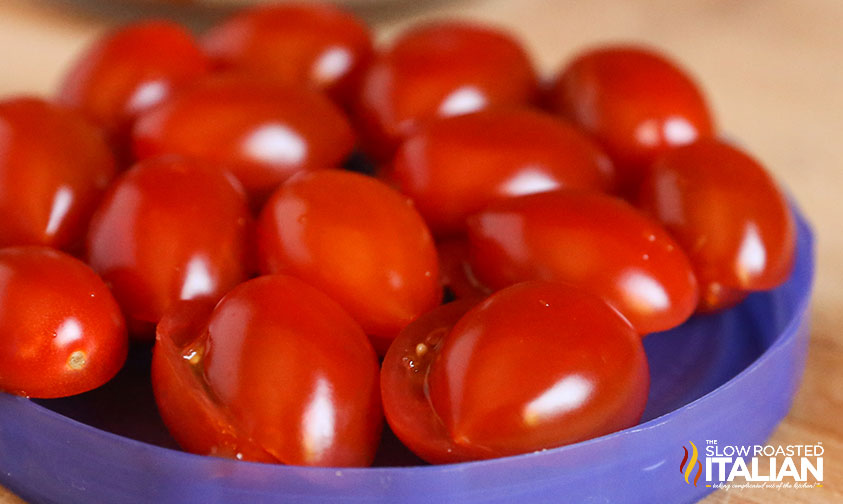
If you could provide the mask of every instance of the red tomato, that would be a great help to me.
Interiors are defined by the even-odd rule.
[[[195,299],[175,303],[163,316],[157,327],[157,333],[152,362],[152,385],[160,415],[168,429],[183,449],[193,453],[246,460],[273,463],[279,461],[252,441],[239,430],[224,409],[217,406],[217,401],[208,394],[199,365],[202,357],[197,350],[204,343],[196,339],[201,338],[215,304],[213,299]]]
[[[296,172],[336,167],[349,155],[354,145],[354,133],[341,111],[321,94],[301,88],[283,88],[238,78],[219,77],[204,80],[138,119],[133,133],[135,154],[140,159],[166,154],[176,154],[202,159],[228,170],[237,177],[251,196],[259,202],[265,199],[277,185]]]
[[[340,103],[347,103],[357,89],[362,72],[371,59],[373,50],[371,36],[366,25],[352,14],[330,5],[285,4],[265,6],[244,10],[206,33],[203,40],[203,45],[214,66],[219,70],[244,72],[284,85],[310,85],[326,91]]]
[[[497,288],[527,280],[551,280],[571,283],[603,297],[628,319],[640,334],[665,330],[680,324],[692,314],[698,301],[697,284],[689,261],[679,246],[657,222],[646,217],[620,199],[600,194],[574,191],[556,191],[503,200],[469,218],[470,259],[473,271],[484,284]]]
[[[356,114],[368,148],[375,157],[386,159],[392,154],[400,140],[416,132],[422,124],[436,117],[457,115],[494,107],[525,105],[535,100],[538,86],[536,75],[527,55],[519,44],[506,33],[490,28],[459,22],[441,22],[416,28],[404,33],[386,52],[377,57],[364,76],[356,106]]]
[[[712,135],[714,128],[712,118],[702,94],[690,77],[664,56],[647,49],[625,46],[610,46],[583,53],[565,68],[555,80],[550,91],[549,100],[552,108],[570,119],[598,140],[612,157],[628,191],[634,191],[657,155],[673,147],[693,142],[699,137]]]
[[[389,425],[398,438],[419,457],[432,463],[457,462],[471,458],[469,453],[465,453],[452,442],[444,425],[432,409],[426,391],[427,373],[433,360],[441,348],[442,340],[461,317],[477,303],[477,299],[464,299],[439,306],[418,318],[406,327],[393,342],[386,353],[381,370],[381,392],[384,410]]]
[[[482,298],[488,296],[491,292],[476,279],[471,269],[469,259],[469,247],[467,239],[463,237],[459,237],[437,242],[436,247],[439,259],[440,282],[450,295],[457,299],[472,298]]]
[[[412,323],[396,340],[383,362],[381,385],[386,418],[397,436],[418,455],[434,464],[506,456],[559,446],[607,434],[637,424],[644,410],[649,388],[649,372],[641,340],[627,321],[599,297],[565,284],[529,282],[503,289],[461,316],[468,303],[446,305]]]
[[[112,378],[122,366],[126,358],[128,345],[125,324],[118,305],[101,279],[86,265],[73,257],[46,247],[10,247],[0,250],[0,374],[0,390],[30,397],[51,398],[78,394],[98,387]]]
[[[162,415],[176,440],[197,453],[222,455],[251,460],[266,460],[267,456],[286,464],[332,466],[362,466],[371,464],[378,444],[382,422],[378,384],[378,361],[362,329],[334,302],[318,290],[294,278],[277,274],[251,280],[235,288],[213,309],[176,307],[191,310],[186,314],[172,312],[161,322],[155,353],[155,389]],[[179,394],[185,397],[189,406],[180,405]],[[198,436],[197,432],[208,432],[210,437]],[[195,395],[207,394],[200,400]],[[169,386],[179,387],[175,393]]]
[[[90,217],[108,184],[115,174],[115,164],[110,151],[100,132],[77,114],[35,98],[20,98],[0,102],[0,202],[0,247],[12,245],[43,245],[75,251],[81,247]]]
[[[434,233],[438,235],[454,235],[465,231],[465,219],[491,202],[503,198],[567,187],[604,191],[612,190],[614,183],[614,169],[608,157],[587,138],[565,122],[539,112],[513,109],[509,110],[492,110],[438,120],[407,139],[397,152],[389,177],[401,191],[410,196]]]
[[[126,315],[131,330],[139,337],[151,337],[151,329],[173,302],[200,297],[218,298],[248,277],[252,270],[251,217],[242,189],[232,177],[197,162],[173,157],[150,160],[139,164],[119,178],[109,191],[92,219],[88,237],[88,262],[108,283]]]
[[[138,114],[164,101],[181,87],[206,73],[208,65],[205,57],[191,35],[182,27],[172,22],[160,20],[135,23],[115,31],[97,40],[71,69],[62,83],[58,98],[61,103],[80,109],[91,119],[108,130],[120,144],[124,142],[134,119]]]
[[[708,311],[729,306],[740,300],[747,291],[767,290],[779,285],[789,276],[794,261],[796,229],[787,202],[772,179],[758,162],[745,153],[718,140],[705,139],[669,152],[657,161],[642,187],[640,205],[661,221],[688,253],[697,275],[701,290],[700,309]]]
[[[432,238],[421,217],[406,198],[376,179],[355,173],[330,170],[299,175],[289,180],[271,198],[261,214],[258,231],[259,255],[262,271],[266,273],[288,273],[312,284],[340,303],[372,338],[375,347],[384,351],[389,343],[405,325],[440,302],[437,256]]]

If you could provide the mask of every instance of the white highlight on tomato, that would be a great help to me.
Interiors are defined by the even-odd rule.
[[[305,159],[307,152],[307,143],[300,135],[285,124],[277,123],[268,123],[258,128],[245,139],[244,146],[246,152],[253,158],[270,164],[285,165],[299,164]]]

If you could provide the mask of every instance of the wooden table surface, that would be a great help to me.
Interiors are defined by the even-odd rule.
[[[590,0],[484,0],[443,2],[396,6],[386,9],[370,9],[364,13],[376,27],[379,38],[386,39],[411,22],[427,17],[464,16],[509,27],[526,43],[541,70],[550,73],[577,50],[595,42],[627,40],[647,42],[666,49],[694,73],[704,85],[722,129],[738,139],[765,164],[793,194],[813,224],[818,236],[818,268],[813,306],[813,328],[805,377],[792,409],[771,440],[773,444],[822,442],[825,447],[825,486],[810,490],[720,490],[704,501],[710,503],[843,502],[843,333],[843,212],[843,3],[839,0],[688,0]],[[103,0],[107,13],[91,11],[94,0],[1,0],[0,5],[0,97],[15,93],[49,94],[67,65],[85,44],[110,25],[138,14],[116,0]],[[206,14],[181,11],[174,13],[198,27],[206,23]],[[22,504],[20,500],[0,487],[0,504]]]

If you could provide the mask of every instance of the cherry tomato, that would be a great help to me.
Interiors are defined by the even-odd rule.
[[[58,98],[60,102],[83,111],[94,122],[107,129],[118,144],[126,141],[132,122],[138,114],[164,101],[180,88],[205,74],[209,68],[206,58],[192,36],[181,26],[168,21],[159,20],[135,23],[117,30],[97,40],[72,67],[62,83]]]
[[[203,47],[218,70],[244,72],[284,85],[310,85],[325,91],[340,103],[348,103],[358,87],[360,78],[373,53],[371,36],[366,25],[352,14],[330,5],[283,4],[259,7],[245,10],[208,31],[203,39]]]
[[[389,425],[398,438],[419,457],[432,463],[456,462],[470,458],[469,454],[465,454],[451,441],[444,425],[432,410],[426,391],[427,373],[435,356],[441,348],[441,342],[456,322],[469,310],[477,304],[477,299],[464,299],[439,306],[421,316],[404,328],[390,346],[386,354],[381,370],[381,392],[384,410]]]
[[[211,312],[199,308],[186,315],[167,315],[159,327],[155,361],[157,382],[155,389],[162,414],[174,437],[186,447],[207,454],[231,455],[231,449],[247,448],[251,451],[234,452],[234,457],[262,461],[268,456],[286,464],[332,466],[362,466],[371,464],[378,444],[382,422],[378,384],[378,364],[376,356],[362,329],[333,301],[320,291],[294,278],[282,275],[270,275],[243,283],[227,294]],[[178,387],[192,407],[179,404],[178,395],[168,391],[167,385]],[[219,432],[210,438],[199,439],[195,430]],[[180,415],[197,411],[212,412],[188,418]],[[214,443],[221,439],[228,442],[218,448]],[[207,394],[207,398],[197,399],[194,394]],[[223,422],[208,421],[215,418]]]
[[[458,237],[437,242],[436,247],[439,259],[440,282],[450,295],[457,299],[472,298],[484,298],[492,292],[476,279],[471,269],[469,259],[469,245],[467,239],[463,237]]]
[[[207,392],[200,368],[196,367],[202,357],[192,345],[203,332],[215,304],[214,299],[200,298],[175,303],[163,316],[157,327],[152,363],[152,386],[161,417],[170,432],[184,450],[194,453],[244,460],[274,463],[279,461],[246,436],[237,428],[232,419]]]
[[[520,45],[506,33],[490,28],[459,22],[440,22],[419,27],[406,32],[384,53],[378,56],[365,74],[355,109],[357,118],[369,151],[376,157],[386,159],[391,156],[400,140],[416,132],[422,124],[436,117],[457,115],[495,107],[524,105],[535,101],[537,93],[537,77],[528,57]]]
[[[435,464],[519,454],[585,440],[632,426],[641,419],[649,389],[648,365],[640,339],[629,323],[601,298],[569,285],[545,282],[527,282],[501,290],[463,315],[468,303],[445,305],[408,326],[390,348],[382,365],[381,384],[385,413],[394,432],[414,453]]]
[[[282,88],[241,78],[215,77],[198,83],[162,105],[145,114],[138,120],[133,133],[135,154],[140,159],[166,154],[176,154],[202,159],[228,170],[236,176],[254,200],[261,202],[283,181],[295,172],[337,167],[350,153],[355,141],[351,128],[341,111],[321,94],[301,88]]]
[[[6,247],[0,251],[0,378],[0,390],[21,395],[39,398],[53,398],[78,394],[98,387],[112,378],[122,366],[126,358],[128,346],[125,323],[117,304],[103,281],[84,263],[64,253],[45,247]]]
[[[196,161],[171,157],[142,162],[119,178],[109,191],[92,219],[88,237],[88,262],[108,283],[126,315],[131,330],[140,338],[151,337],[153,327],[174,301],[203,297],[218,298],[250,275],[253,261],[250,233],[253,225],[243,191],[232,177]]]
[[[774,181],[757,161],[745,153],[723,142],[713,139],[702,139],[697,142],[666,153],[656,163],[641,188],[640,205],[661,221],[688,253],[697,275],[701,291],[700,308],[705,312],[729,306],[740,300],[747,291],[767,290],[779,285],[788,277],[793,265],[795,249],[795,224],[787,203]]]
[[[552,108],[569,118],[599,141],[614,160],[624,185],[628,191],[634,191],[656,156],[670,148],[692,142],[700,137],[712,135],[714,128],[712,118],[702,94],[690,77],[664,56],[648,49],[628,46],[611,46],[582,53],[556,77],[549,94],[549,100]]]
[[[44,245],[76,252],[81,248],[89,219],[108,184],[115,174],[115,164],[111,153],[100,132],[76,113],[35,98],[20,98],[0,102],[0,203],[0,247],[12,245]]]
[[[263,273],[286,273],[304,280],[325,292],[347,310],[371,337],[376,348],[385,351],[389,343],[406,324],[441,301],[436,250],[429,231],[409,200],[376,179],[351,172],[330,170],[298,175],[287,182],[272,196],[261,214],[258,229],[259,257]]]
[[[587,138],[565,122],[538,112],[514,109],[510,110],[492,110],[438,120],[407,139],[398,150],[388,177],[406,194],[411,197],[434,233],[438,235],[454,235],[465,231],[465,219],[491,202],[503,198],[567,187],[606,191],[612,190],[614,183],[614,169],[608,157]]]
[[[526,280],[551,280],[571,283],[603,297],[628,319],[640,334],[665,330],[680,324],[692,314],[698,301],[697,285],[691,265],[681,248],[657,222],[648,218],[620,199],[601,194],[575,191],[555,191],[502,200],[468,219],[471,268],[481,282],[495,289]]]

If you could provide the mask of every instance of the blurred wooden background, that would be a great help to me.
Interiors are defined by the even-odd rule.
[[[643,41],[666,50],[696,75],[706,90],[722,129],[761,159],[796,198],[818,233],[818,269],[813,307],[813,332],[806,375],[792,410],[770,443],[813,443],[821,440],[825,448],[825,486],[819,489],[783,491],[767,490],[716,492],[705,503],[843,502],[843,297],[843,126],[843,3],[839,0],[636,0],[480,0],[393,3],[383,8],[367,8],[362,13],[373,23],[381,40],[387,40],[408,24],[427,17],[464,16],[508,27],[524,41],[540,69],[549,74],[581,47],[604,41]],[[0,0],[0,96],[21,93],[49,94],[71,59],[103,29],[137,15],[137,10],[115,0]],[[197,29],[218,16],[185,7],[169,12]],[[20,500],[0,487],[0,504],[22,504]]]

